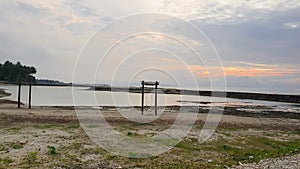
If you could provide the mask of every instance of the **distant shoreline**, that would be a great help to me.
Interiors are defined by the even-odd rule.
[[[239,92],[207,91],[202,90],[196,91],[198,90],[179,89],[163,88],[159,88],[159,90],[166,94],[187,95],[215,97],[223,97],[235,99],[252,100],[269,101],[277,102],[294,103],[299,103],[300,105],[300,95],[296,95],[274,94],[255,93],[245,92]],[[91,87],[90,90],[101,91],[121,92],[140,93],[141,93],[141,88],[137,87],[131,87],[127,88],[121,87],[99,86],[95,87]],[[145,88],[144,92],[149,93],[153,91],[153,88]]]

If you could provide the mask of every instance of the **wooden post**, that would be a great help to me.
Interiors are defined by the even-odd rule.
[[[21,106],[21,82],[19,81],[18,95],[18,108],[22,107]]]
[[[158,87],[158,83],[156,80],[155,87],[155,116],[157,116],[157,105],[158,107],[157,102],[157,91]]]
[[[148,81],[150,82],[141,81],[142,87],[142,109],[141,107],[142,114],[143,116],[144,106],[144,86],[155,86],[155,116],[157,116],[157,112],[158,106],[157,102],[158,98],[158,92],[157,94],[158,90],[159,81],[158,83],[158,81],[152,82]]]
[[[32,90],[32,84],[30,82],[29,87],[29,101],[28,99],[29,103],[29,109],[31,109],[31,98],[32,94],[31,96]]]
[[[144,85],[145,85],[144,81],[141,82],[142,86],[142,101],[141,105],[142,103],[141,108],[141,115],[143,115],[144,109]]]

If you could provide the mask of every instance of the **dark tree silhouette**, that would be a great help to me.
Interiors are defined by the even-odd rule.
[[[15,64],[9,61],[7,61],[3,64],[4,65],[0,64],[0,81],[5,81],[9,83],[18,83],[19,81],[26,82],[31,82],[35,83],[36,80],[34,76],[32,75],[37,73],[37,71],[35,67],[22,65],[19,61]]]

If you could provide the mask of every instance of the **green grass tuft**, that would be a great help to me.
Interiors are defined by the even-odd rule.
[[[8,167],[10,164],[14,162],[14,160],[13,159],[9,157],[4,157],[6,158],[0,158],[0,169],[2,169],[3,167],[3,169]]]
[[[48,150],[48,154],[51,155],[56,155],[57,154],[56,149],[54,146],[47,146]]]

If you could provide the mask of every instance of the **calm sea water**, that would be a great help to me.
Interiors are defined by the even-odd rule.
[[[115,92],[103,91],[92,91],[85,87],[64,87],[32,86],[32,105],[37,106],[104,106],[141,106],[141,94],[139,93]],[[213,102],[214,106],[218,106],[219,102],[228,102],[234,105],[266,105],[275,109],[273,110],[300,112],[300,105],[284,103],[273,102],[263,101],[247,100],[218,98],[198,96],[188,96],[174,95],[158,94],[158,105],[161,106],[180,105],[178,106],[187,105],[200,105],[192,102]],[[18,86],[12,85],[1,85],[0,88],[7,90],[7,91],[13,95],[5,98],[16,101],[18,96]],[[150,94],[145,94],[145,106],[154,106],[154,93]],[[28,103],[28,86],[22,86],[22,102],[26,104]],[[190,102],[177,102],[181,100],[186,101],[192,101]],[[205,106],[209,106],[212,104],[208,104]]]
[[[39,106],[73,106],[74,104],[78,106],[137,106],[141,105],[141,94],[137,93],[118,92],[98,91],[92,91],[85,87],[64,87],[32,86],[32,105]],[[178,102],[179,100],[200,101],[224,101],[224,98],[213,98],[207,97],[191,96],[169,95],[162,94],[158,94],[158,105],[162,106],[167,105],[182,105],[193,104],[191,103],[182,103]],[[13,95],[5,98],[16,101],[18,97],[18,86],[12,85],[2,85],[0,88],[7,89],[5,90]],[[28,86],[22,86],[21,91],[21,97],[24,104],[28,103]],[[147,106],[154,105],[154,93],[149,94],[145,94],[145,105]]]

